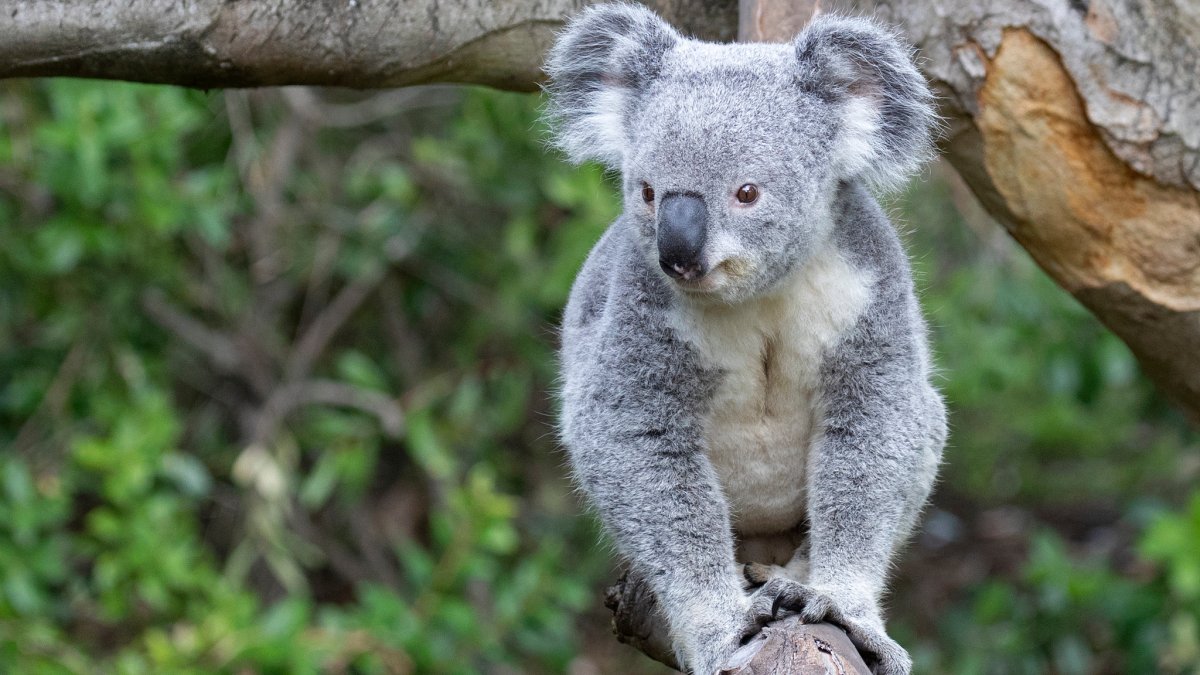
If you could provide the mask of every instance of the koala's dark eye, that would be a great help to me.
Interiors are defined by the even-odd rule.
[[[739,188],[736,194],[736,197],[739,202],[743,204],[750,204],[756,201],[759,195],[759,192],[757,186],[750,184],[745,184]]]
[[[643,200],[647,203],[652,203],[655,198],[655,193],[652,187],[650,187],[647,183],[643,182],[641,192]]]

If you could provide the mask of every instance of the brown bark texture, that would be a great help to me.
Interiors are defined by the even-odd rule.
[[[922,68],[942,95],[941,111],[948,121],[942,149],[985,207],[1027,249],[1038,264],[1129,345],[1151,378],[1200,424],[1200,85],[1200,4],[1192,0],[1005,0],[998,2],[939,0],[883,0],[856,3],[855,9],[897,26],[919,49]]]

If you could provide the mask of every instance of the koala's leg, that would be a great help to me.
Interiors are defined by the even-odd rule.
[[[573,441],[571,452],[576,475],[620,549],[636,571],[653,589],[682,659],[697,672],[710,673],[739,645],[743,636],[755,630],[744,625],[750,604],[736,563],[728,509],[720,491],[716,475],[690,431],[677,427],[654,434],[617,432],[603,425],[589,425],[588,442]]]
[[[879,605],[891,558],[911,530],[933,484],[945,436],[944,409],[935,391],[929,386],[919,330],[897,331],[901,318],[880,313],[908,311],[903,298],[880,302],[826,366],[823,397],[826,408],[823,435],[813,448],[808,463],[809,570],[804,584],[782,577],[771,578],[756,592],[751,612],[773,615],[782,608],[798,611],[805,622],[828,621],[843,626],[879,675],[908,675],[912,659],[885,633]]]
[[[775,579],[785,579],[804,584],[808,582],[809,572],[808,557],[803,551],[797,550],[794,556],[787,564],[783,565],[752,562],[743,565],[743,575],[750,589],[756,589]]]
[[[715,471],[705,453],[702,423],[712,376],[701,371],[687,347],[673,341],[665,327],[648,322],[648,311],[621,313],[623,330],[616,336],[603,335],[588,344],[569,332],[565,341],[564,434],[575,476],[630,565],[649,583],[668,622],[676,648],[691,669],[709,675],[738,647],[743,636],[756,630],[743,624],[748,618],[749,600],[735,556],[730,514]]]

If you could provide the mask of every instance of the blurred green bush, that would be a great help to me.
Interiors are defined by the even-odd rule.
[[[591,520],[580,516],[554,440],[555,324],[574,272],[618,208],[613,183],[597,167],[569,168],[542,144],[534,97],[433,88],[365,96],[297,90],[204,94],[163,87],[57,80],[9,84],[0,111],[0,671],[17,673],[304,672],[560,672],[582,663],[615,670],[646,662],[611,652],[598,590],[612,563]],[[953,590],[930,626],[895,612],[894,620],[927,672],[1193,672],[1200,666],[1200,500],[1177,512],[1200,468],[1197,438],[1148,386],[1126,348],[1050,282],[994,228],[974,228],[953,209],[952,185],[934,176],[891,205],[907,226],[952,414],[953,438],[936,507],[969,525],[978,514],[1003,504],[1027,510],[1033,523],[1020,567]],[[1086,507],[1096,523],[1127,523],[1130,543],[1089,557],[1062,512]],[[954,545],[976,549],[966,526]],[[909,560],[935,555],[918,543]]]

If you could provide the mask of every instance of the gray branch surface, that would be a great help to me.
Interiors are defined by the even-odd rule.
[[[314,0],[308,3],[279,0],[27,0],[11,3],[0,15],[0,78],[43,76],[74,76],[174,84],[198,88],[239,87],[299,84],[375,88],[434,82],[475,83],[516,90],[533,90],[541,79],[540,62],[562,21],[588,3],[583,0]],[[685,30],[710,39],[731,39],[736,33],[737,6],[718,0],[662,0],[648,3]]]
[[[1008,31],[1026,31],[1051,47],[1084,103],[1087,119],[1117,156],[1138,172],[1167,185],[1200,189],[1200,52],[1200,4],[1192,0],[1020,0],[953,2],[949,0],[870,0],[857,3],[861,9],[903,29],[909,39],[920,48],[926,74],[944,87],[946,107],[958,116],[977,116],[980,112],[978,93]]]

